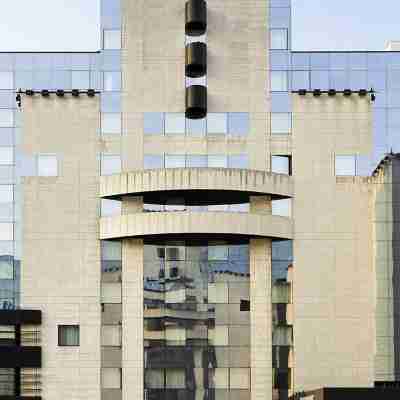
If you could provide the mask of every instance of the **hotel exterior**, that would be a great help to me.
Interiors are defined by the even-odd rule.
[[[101,0],[102,49],[95,53],[0,53],[0,400],[87,400],[249,400],[398,398],[400,377],[400,231],[398,227],[400,203],[400,44],[392,41],[384,52],[291,52],[291,0]]]

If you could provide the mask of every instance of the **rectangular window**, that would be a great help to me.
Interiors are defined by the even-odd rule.
[[[13,256],[7,255],[2,255],[0,258],[0,280],[3,279],[14,279],[14,271]]]
[[[58,346],[79,346],[79,325],[58,325]]]
[[[207,118],[207,130],[208,134],[226,134],[227,132],[227,114],[225,113],[208,113]]]
[[[164,133],[164,113],[156,112],[147,112],[149,113],[144,113],[144,134],[147,135],[163,135]]]
[[[270,49],[273,50],[287,50],[288,48],[288,29],[284,28],[282,29],[271,29],[270,34]]]
[[[0,185],[0,203],[9,203],[13,202],[13,185]]]
[[[121,168],[122,170],[121,164],[122,164],[120,155],[117,155],[103,154],[101,160],[101,175],[109,175],[121,173]]]
[[[228,116],[229,134],[236,136],[246,136],[249,132],[250,128],[249,115],[248,113],[241,113],[237,112],[239,113],[229,113]]]
[[[121,369],[119,368],[101,368],[101,387],[104,389],[119,389],[121,388],[122,378]]]
[[[104,134],[121,134],[122,128],[122,122],[121,113],[102,113],[101,116],[101,133]]]
[[[118,200],[102,199],[101,202],[101,216],[104,217],[117,215],[121,215],[122,203]]]
[[[13,72],[0,72],[0,90],[10,90],[14,89],[14,79]]]
[[[160,169],[164,168],[164,159],[163,155],[144,155],[144,169]]]
[[[103,48],[108,50],[113,49],[121,49],[121,31],[119,30],[104,30],[103,33]]]
[[[309,71],[292,71],[292,90],[299,90],[303,89],[308,90],[310,89],[310,75]]]
[[[211,168],[227,168],[227,156],[223,155],[208,155],[208,167]]]
[[[58,176],[58,165],[57,156],[55,155],[38,155],[37,160],[37,166],[38,176]]]
[[[245,154],[240,154],[238,155],[229,155],[228,160],[228,167],[231,168],[245,169],[248,168],[248,156]]]
[[[0,147],[0,165],[13,165],[14,163],[14,148],[12,147]]]
[[[185,168],[185,155],[165,155],[165,168]]]
[[[278,200],[272,200],[272,215],[282,216],[287,217],[291,217],[291,199],[280,199]]]
[[[335,175],[338,176],[355,176],[356,174],[356,156],[354,155],[337,155],[335,158]]]
[[[89,71],[72,71],[72,88],[75,89],[86,89],[90,88],[90,76]]]
[[[274,173],[289,175],[291,175],[291,156],[285,155],[273,155],[271,158],[271,171]]]
[[[104,81],[103,83],[104,91],[120,91],[121,89],[121,72],[117,71],[104,71]]]
[[[0,396],[11,397],[9,398],[15,397],[15,370],[12,368],[0,368]]]
[[[185,134],[185,114],[183,113],[166,113],[165,116],[165,133],[168,134]]]
[[[186,164],[188,168],[206,168],[207,166],[207,156],[205,155],[188,155],[186,160]]]
[[[271,71],[271,91],[276,92],[281,92],[288,91],[288,72],[286,71]]]
[[[8,127],[13,127],[14,125],[14,114],[13,110],[9,109],[0,109],[0,126],[1,128]]]
[[[271,113],[271,134],[276,135],[286,135],[291,133],[292,124],[291,119],[291,113]]]
[[[186,131],[187,135],[192,136],[202,136],[206,135],[207,124],[206,123],[206,118],[202,118],[204,119],[186,119]]]

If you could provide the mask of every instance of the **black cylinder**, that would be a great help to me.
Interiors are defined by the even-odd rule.
[[[207,26],[207,13],[206,2],[203,0],[188,0],[186,3],[186,23],[185,27],[186,35],[193,36],[198,36],[202,35],[206,32]]]
[[[187,44],[186,49],[186,76],[196,78],[203,76],[207,73],[207,47],[205,43],[197,42]]]
[[[186,118],[191,119],[200,119],[204,118],[207,114],[207,89],[205,86],[197,85],[193,85],[186,88]]]

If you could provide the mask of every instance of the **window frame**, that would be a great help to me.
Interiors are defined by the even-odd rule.
[[[79,347],[80,345],[80,325],[76,324],[72,325],[73,324],[59,324],[57,325],[58,337],[58,347]],[[63,342],[60,340],[62,337],[61,333],[63,328],[77,328],[78,334],[78,344],[64,344],[60,343]]]

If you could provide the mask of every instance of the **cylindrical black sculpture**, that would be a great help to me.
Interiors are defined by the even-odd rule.
[[[205,86],[197,85],[193,85],[186,88],[186,118],[191,119],[200,119],[204,118],[207,114],[207,89]]]
[[[206,2],[203,0],[188,0],[186,3],[186,22],[185,27],[186,35],[193,36],[198,36],[202,35],[206,32],[207,26],[207,13]]]
[[[187,44],[186,49],[186,76],[196,78],[204,76],[207,72],[207,47],[205,43],[197,42]]]

